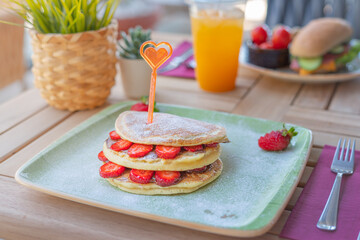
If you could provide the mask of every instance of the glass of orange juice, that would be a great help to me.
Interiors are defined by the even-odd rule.
[[[187,2],[190,6],[190,12],[192,33],[193,37],[194,55],[196,63],[196,67],[195,72],[197,81],[203,90],[214,92],[222,92],[234,90],[238,67],[239,53],[242,41],[244,16],[245,10],[246,0],[188,0]]]

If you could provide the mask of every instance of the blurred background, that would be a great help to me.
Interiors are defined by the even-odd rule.
[[[360,0],[248,0],[245,14],[244,33],[244,38],[247,38],[250,30],[261,23],[266,22],[271,28],[280,23],[292,26],[302,26],[312,19],[320,17],[329,16],[341,17],[346,19],[353,25],[356,37],[360,36],[360,13]],[[145,28],[150,28],[154,31],[161,32],[170,32],[176,34],[190,34],[191,32],[188,8],[184,0],[122,0],[114,16],[119,21],[119,31],[125,31],[130,27],[140,25]],[[0,103],[8,100],[19,93],[29,88],[33,87],[33,80],[31,72],[31,49],[28,34],[23,28],[0,23]],[[20,19],[0,8],[0,20],[21,23]],[[0,0],[0,3],[6,1],[8,0]]]
[[[191,32],[188,8],[184,0],[122,0],[114,16],[118,21],[120,31],[127,31],[128,28],[140,25],[144,28],[150,28],[154,31],[163,32],[169,32],[177,34],[190,34]],[[33,87],[33,77],[31,71],[31,50],[30,41],[27,32],[20,27],[13,26],[0,23],[0,103],[7,101],[21,92],[29,88]],[[247,5],[246,16],[245,31],[250,29],[255,25],[264,21],[266,16],[267,5],[266,0],[249,0]],[[0,9],[0,20],[10,21],[11,22],[22,23],[18,17],[11,14],[4,9]]]

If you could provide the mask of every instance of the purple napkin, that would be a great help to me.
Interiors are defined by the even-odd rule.
[[[186,63],[190,61],[195,57],[191,56],[182,64],[177,68],[173,69],[173,70],[161,73],[158,73],[158,75],[167,76],[177,77],[186,78],[190,78],[195,79],[195,74],[194,69],[193,69],[186,67]],[[163,67],[167,66],[168,63],[175,57],[179,56],[191,47],[192,47],[192,43],[187,41],[185,41],[175,48],[172,55],[162,66]]]
[[[284,227],[279,237],[294,239],[319,240],[324,239],[329,240],[352,239],[356,239],[360,230],[360,151],[356,151],[355,156],[355,172],[351,175],[343,175],[337,224],[337,228],[334,232],[321,230],[315,227],[325,205],[335,179],[335,173],[331,172],[330,168],[336,147],[326,145],[321,154],[317,164],[312,173],[299,198]]]

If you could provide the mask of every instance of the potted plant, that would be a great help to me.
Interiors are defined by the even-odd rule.
[[[150,67],[140,55],[140,48],[143,42],[151,40],[151,31],[142,29],[139,25],[134,28],[130,28],[127,35],[124,31],[121,32],[122,40],[119,41],[119,57],[118,61],[119,63],[122,83],[126,97],[137,99],[143,96],[149,94],[151,75],[152,71]]]
[[[35,79],[35,86],[39,89],[42,96],[48,103],[56,108],[73,111],[94,108],[103,104],[106,100],[115,81],[116,69],[116,48],[117,26],[116,21],[112,21],[113,14],[120,0],[109,0],[99,5],[100,0],[8,0],[17,5],[13,10],[26,21],[26,26],[30,26],[30,33],[33,52],[32,58],[33,62],[33,71]]]

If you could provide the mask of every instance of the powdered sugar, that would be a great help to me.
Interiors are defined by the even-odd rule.
[[[200,144],[204,142],[214,142],[219,141],[226,136],[225,129],[216,125],[192,119],[179,117],[175,115],[160,113],[154,113],[154,118],[153,123],[147,124],[147,112],[124,112],[118,118],[115,125],[118,133],[124,138],[135,143],[147,143],[157,145],[172,145],[174,146],[188,143],[190,145]]]

